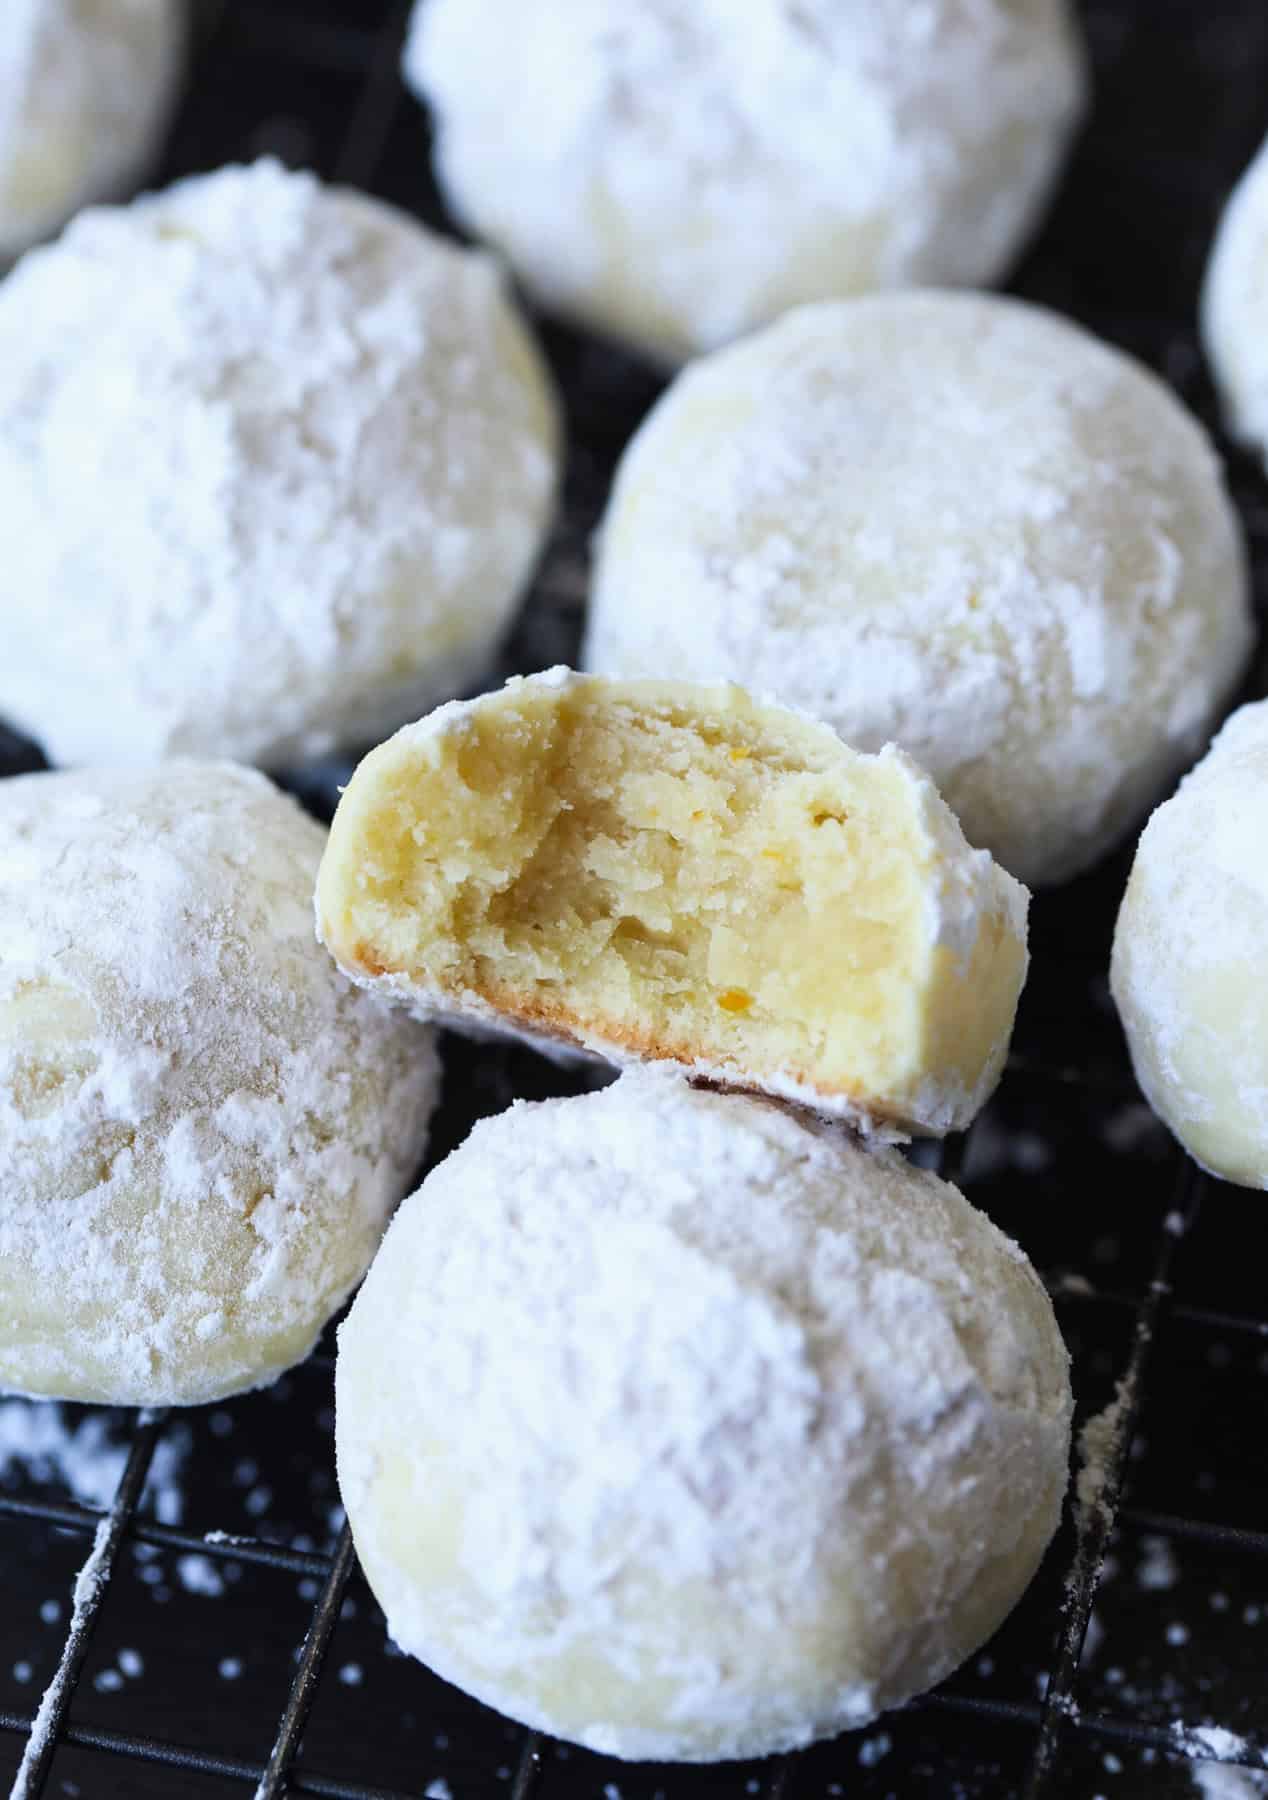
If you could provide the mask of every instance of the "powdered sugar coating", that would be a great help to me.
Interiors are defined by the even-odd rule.
[[[1261,974],[1268,923],[1268,701],[1241,707],[1224,726],[1207,756],[1153,815],[1142,834],[1115,932],[1111,984],[1139,1081],[1152,1107],[1206,1169],[1246,1186],[1268,1189],[1268,1005]]]
[[[491,260],[445,242],[382,203],[265,161],[190,180],[130,206],[83,214],[56,245],[30,255],[0,291],[0,523],[11,597],[0,612],[0,709],[63,762],[140,762],[178,754],[220,755],[276,767],[379,736],[475,679],[498,642],[539,549],[552,504],[557,460],[555,405],[544,368]]]
[[[1227,427],[1232,434],[1255,449],[1268,461],[1268,334],[1264,323],[1268,313],[1268,143],[1266,139],[1233,191],[1220,220],[1206,272],[1201,307],[1203,344],[1221,393]]]
[[[605,673],[727,677],[766,689],[828,721],[857,749],[899,742],[928,771],[970,838],[1030,885],[1064,879],[1097,859],[1200,748],[1248,657],[1252,635],[1242,534],[1206,434],[1160,383],[1132,360],[1043,309],[996,297],[930,293],[871,297],[801,309],[746,342],[688,368],[656,407],[625,453],[603,528],[584,662]]]
[[[498,246],[542,302],[627,339],[669,363],[724,342],[802,302],[878,288],[926,283],[984,285],[1003,273],[1044,204],[1083,104],[1082,50],[1064,0],[748,0],[738,12],[733,0],[554,0],[549,8],[524,7],[519,0],[427,0],[416,7],[404,63],[406,79],[430,104],[437,124],[436,165],[450,202],[478,233]]]
[[[0,1386],[29,1393],[134,1404],[195,1402],[268,1381],[301,1357],[368,1264],[388,1214],[421,1156],[438,1074],[428,1032],[352,990],[312,940],[310,892],[326,834],[262,777],[231,765],[175,763],[158,772],[38,774],[0,783]]]
[[[0,263],[60,227],[76,209],[91,202],[120,197],[143,173],[170,113],[180,70],[186,27],[186,0],[6,0],[0,39]]]
[[[698,1760],[762,1754],[860,1723],[938,1680],[988,1634],[1021,1593],[1055,1525],[1065,1484],[1070,1412],[1067,1360],[1047,1298],[1021,1252],[945,1183],[764,1101],[697,1091],[678,1078],[642,1069],[597,1094],[513,1109],[482,1124],[403,1207],[339,1338],[336,1447],[341,1488],[362,1560],[399,1644],[511,1716],[617,1756]]]

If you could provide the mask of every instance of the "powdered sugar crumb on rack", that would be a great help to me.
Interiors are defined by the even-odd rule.
[[[78,1631],[106,1576],[112,1520],[107,1516],[101,1520],[96,1529],[90,1554],[78,1573],[73,1589],[73,1611],[66,1642],[58,1669],[43,1695],[29,1734],[25,1750],[11,1792],[11,1800],[27,1800],[37,1761],[43,1752],[69,1678],[71,1661]]]
[[[1123,1449],[1122,1439],[1134,1406],[1134,1397],[1126,1382],[1119,1382],[1112,1402],[1085,1422],[1079,1434],[1080,1465],[1076,1483],[1077,1519],[1081,1535],[1088,1529],[1093,1516],[1099,1513],[1104,1524],[1112,1521],[1112,1514],[1106,1506],[1104,1494]]]
[[[1191,1780],[1202,1800],[1257,1800],[1268,1794],[1268,1774],[1216,1763],[1194,1765],[1190,1771]]]
[[[1178,1720],[1171,1723],[1170,1732],[1178,1747],[1191,1754],[1207,1757],[1223,1762],[1235,1762],[1247,1756],[1252,1749],[1248,1740],[1227,1728],[1212,1724],[1190,1726]]]

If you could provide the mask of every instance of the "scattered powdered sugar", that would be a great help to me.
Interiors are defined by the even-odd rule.
[[[1039,1133],[1006,1123],[988,1110],[977,1122],[967,1146],[963,1180],[967,1182],[984,1180],[1015,1170],[1028,1174],[1042,1173],[1053,1162],[1053,1149]]]
[[[442,1778],[436,1778],[429,1782],[424,1791],[424,1800],[453,1800],[452,1791],[447,1781]]]
[[[900,743],[929,773],[974,842],[1030,884],[1065,878],[1098,856],[1196,752],[1246,661],[1252,637],[1240,527],[1208,438],[1163,385],[1119,352],[1052,314],[1008,298],[946,293],[887,295],[795,310],[758,335],[689,367],[650,414],[624,455],[603,527],[583,663],[599,672],[731,679],[764,689],[830,723],[857,749]]]
[[[1268,1793],[1268,1773],[1209,1763],[1197,1763],[1190,1768],[1190,1778],[1202,1800],[1259,1800]]]
[[[0,1399],[0,1483],[14,1466],[31,1482],[62,1484],[79,1503],[104,1510],[109,1506],[122,1476],[129,1452],[127,1443],[113,1442],[111,1421],[100,1412],[85,1413],[71,1422],[65,1409],[54,1402],[33,1402],[21,1399]],[[158,1443],[148,1471],[143,1502],[150,1501],[160,1524],[180,1524],[183,1502],[180,1470],[193,1440],[189,1427],[178,1422],[167,1429]],[[43,1614],[50,1622],[59,1615],[56,1602],[45,1603],[53,1612]]]
[[[273,766],[315,758],[341,743],[369,742],[475,679],[501,636],[539,548],[554,498],[556,425],[548,379],[491,258],[443,240],[392,207],[266,160],[193,178],[122,208],[83,213],[56,244],[25,259],[0,291],[0,536],[13,589],[41,595],[39,609],[8,608],[0,618],[0,708],[60,763],[149,761],[178,754],[225,755]]]
[[[1170,1540],[1151,1534],[1142,1537],[1140,1557],[1136,1569],[1136,1582],[1139,1587],[1147,1591],[1167,1591],[1178,1583],[1180,1572]]]
[[[999,1613],[1015,1598],[1055,1525],[1065,1484],[1070,1400],[1066,1357],[1045,1293],[1020,1252],[944,1182],[766,1102],[696,1090],[680,1078],[642,1070],[578,1099],[523,1105],[482,1123],[400,1211],[339,1339],[337,1433],[340,1484],[360,1553],[397,1640],[444,1676],[518,1717],[621,1756],[751,1755],[858,1724],[939,1678],[977,1645],[965,1632],[964,1602],[996,1582]],[[616,1724],[601,1709],[563,1719],[534,1687],[533,1671],[557,1655],[584,1658],[595,1696],[644,1681],[676,1693],[673,1716]],[[457,1533],[451,1574],[399,1565],[378,1513],[394,1492]],[[876,1638],[860,1643],[834,1630],[832,1567],[846,1561]],[[808,1705],[802,1640],[841,1640]],[[900,1575],[916,1544],[939,1573],[934,1589]],[[712,1595],[702,1619],[675,1596]]]
[[[889,1752],[892,1747],[892,1740],[888,1734],[883,1732],[863,1740],[858,1749],[858,1761],[861,1767],[870,1768],[876,1766]]]
[[[1211,1724],[1190,1727],[1177,1719],[1169,1728],[1178,1748],[1188,1753],[1211,1758],[1223,1762],[1234,1762],[1248,1753],[1249,1745],[1243,1737],[1227,1728]]]
[[[188,1593],[209,1597],[218,1597],[224,1594],[224,1581],[218,1566],[208,1557],[193,1553],[181,1555],[177,1562],[177,1573],[182,1586]]]
[[[1054,1296],[1065,1297],[1092,1298],[1096,1296],[1097,1290],[1085,1276],[1073,1271],[1063,1271],[1050,1282],[1050,1291]]]
[[[92,200],[118,196],[140,176],[153,151],[175,93],[185,29],[185,5],[179,0],[117,0],[85,6],[81,0],[4,0],[4,30],[0,35],[0,264],[56,229],[69,214]]]
[[[438,1069],[427,1032],[354,991],[312,939],[310,896],[325,833],[258,774],[225,764],[174,763],[150,772],[30,774],[0,785],[0,1293],[0,1309],[12,1323],[0,1352],[0,1386],[136,1403],[194,1402],[263,1382],[300,1357],[366,1266],[424,1143]],[[98,1423],[80,1425],[68,1451],[83,1478],[105,1441]],[[53,1433],[52,1414],[6,1412],[10,1431]],[[28,1295],[57,1296],[33,1311]]]
[[[1153,1144],[1164,1148],[1168,1139],[1156,1116],[1148,1106],[1138,1101],[1116,1108],[1106,1116],[1101,1127],[1101,1134],[1105,1142],[1117,1155],[1140,1155]],[[1163,1223],[1168,1231],[1177,1231],[1173,1221],[1177,1221],[1182,1231],[1182,1216],[1171,1212]]]

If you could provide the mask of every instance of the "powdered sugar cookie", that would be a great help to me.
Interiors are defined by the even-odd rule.
[[[58,229],[73,212],[90,202],[121,197],[144,173],[167,122],[179,78],[187,17],[187,0],[6,0],[0,20],[0,263]]]
[[[1006,269],[1043,208],[1081,110],[1085,87],[1081,46],[1064,0],[745,0],[558,0],[539,8],[514,0],[426,0],[415,8],[404,74],[435,115],[437,170],[450,203],[475,231],[500,248],[540,300],[671,362],[731,339],[798,303],[888,286],[991,283]]]
[[[56,245],[29,256],[0,290],[0,539],[6,548],[6,597],[0,605],[0,713],[39,739],[57,762],[146,761],[177,754],[220,755],[275,767],[378,736],[474,681],[495,650],[539,550],[551,507],[557,459],[555,408],[547,375],[491,261],[445,242],[382,203],[265,162],[194,179],[126,208],[83,214]]]
[[[1139,1082],[1153,1108],[1198,1161],[1213,1173],[1245,1186],[1268,1189],[1268,1002],[1261,975],[1268,924],[1268,701],[1235,712],[1178,793],[1155,811],[1141,837],[1115,932],[1111,983]]]
[[[325,833],[258,774],[225,764],[174,763],[157,772],[40,774],[0,782],[0,1387],[37,1395],[126,1404],[194,1403],[267,1382],[301,1358],[368,1264],[388,1215],[421,1156],[438,1073],[427,1032],[350,988],[311,938],[311,889]]]
[[[1126,356],[1042,309],[997,297],[929,293],[877,296],[799,310],[759,335],[688,368],[658,404],[624,455],[602,532],[585,663],[609,674],[732,678],[823,717],[859,750],[898,742],[929,772],[972,841],[1031,885],[1066,879],[1102,855],[1200,749],[1245,664],[1252,638],[1242,533],[1206,434],[1161,383]]]
[[[1207,269],[1202,297],[1201,318],[1204,346],[1221,393],[1227,425],[1232,434],[1268,458],[1268,260],[1268,144],[1267,140],[1236,186],[1221,217]]]
[[[599,1094],[524,1106],[482,1123],[402,1207],[339,1336],[336,1451],[340,1486],[360,1557],[396,1642],[459,1686],[519,1720],[617,1757],[698,1760],[766,1755],[866,1722],[938,1681],[992,1632],[1026,1588],[1056,1524],[1066,1482],[1070,1411],[1068,1361],[1046,1294],[1022,1253],[944,1181],[760,1100],[696,1091],[680,1079],[637,1070]]]
[[[422,1016],[537,1034],[614,1058],[668,1060],[719,1082],[788,1095],[872,1129],[941,1133],[967,1124],[997,1082],[1026,968],[1026,892],[983,853],[972,851],[930,781],[899,751],[868,757],[847,750],[827,727],[726,686],[611,681],[553,670],[474,701],[450,704],[373,751],[358,768],[338,808],[317,888],[318,933],[351,978],[412,1005]]]

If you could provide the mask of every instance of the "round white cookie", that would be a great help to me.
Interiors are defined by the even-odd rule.
[[[417,6],[404,60],[406,79],[433,110],[438,176],[453,208],[477,234],[496,244],[541,301],[670,362],[718,345],[802,302],[898,285],[987,285],[1005,272],[1044,206],[1083,106],[1083,51],[1065,0],[750,0],[737,10],[734,0],[558,0],[539,8],[514,0],[427,0]]]
[[[378,736],[476,679],[499,643],[540,548],[551,511],[557,464],[556,410],[546,372],[491,260],[447,243],[381,203],[266,161],[187,181],[126,208],[83,214],[56,245],[29,255],[0,290],[0,537],[6,557],[6,597],[0,601],[0,714],[39,739],[57,762],[146,761],[179,754],[220,755],[276,767]]]
[[[1207,268],[1201,304],[1201,326],[1205,350],[1219,388],[1229,432],[1268,459],[1268,139],[1235,187],[1220,220]]]
[[[1113,946],[1111,983],[1138,1080],[1153,1108],[1204,1169],[1249,1188],[1268,1188],[1268,1000],[1262,972],[1268,933],[1268,701],[1240,708],[1223,728],[1207,756],[1151,818],[1141,837],[1119,916]]]
[[[1104,852],[1199,750],[1246,661],[1252,638],[1242,533],[1206,434],[1160,382],[1128,357],[1046,311],[999,297],[929,293],[876,296],[797,310],[759,335],[688,368],[668,390],[626,450],[603,527],[584,661],[602,673],[729,678],[821,716],[859,750],[897,741],[931,774],[973,842],[1031,886],[1072,876]]]
[[[0,1388],[90,1402],[186,1405],[265,1383],[302,1357],[368,1265],[388,1216],[422,1154],[438,1073],[429,1033],[349,986],[312,939],[311,890],[326,833],[257,773],[229,765],[177,763],[155,771],[40,774],[0,782]]]
[[[0,26],[0,263],[58,229],[73,212],[90,202],[122,196],[145,172],[167,123],[177,90],[186,28],[186,0],[5,0]]]
[[[1046,1294],[1020,1250],[944,1181],[762,1100],[694,1090],[679,1078],[640,1069],[599,1094],[514,1108],[482,1124],[402,1208],[340,1335],[337,1369],[337,1472],[358,1550],[395,1640],[451,1681],[521,1721],[615,1756],[696,1761],[764,1755],[860,1724],[938,1681],[992,1632],[1028,1584],[1056,1524],[1066,1483],[1071,1401],[1067,1358]]]

